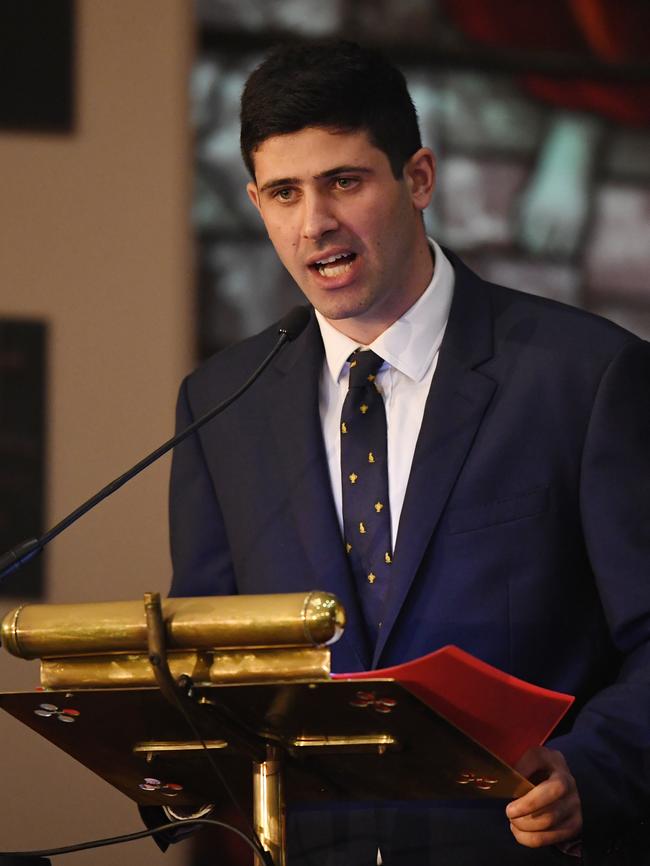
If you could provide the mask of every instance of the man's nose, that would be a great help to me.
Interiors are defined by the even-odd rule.
[[[302,233],[306,239],[315,240],[320,238],[328,232],[336,230],[339,224],[331,203],[326,196],[318,194],[306,195],[303,200],[303,220]]]

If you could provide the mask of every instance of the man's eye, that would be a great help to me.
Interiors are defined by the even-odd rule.
[[[293,191],[289,188],[283,188],[285,189],[280,189],[276,192],[274,197],[278,200],[282,202],[286,202],[291,201],[293,195]]]
[[[357,178],[345,177],[341,177],[336,179],[336,184],[337,188],[345,190],[349,189],[355,186],[357,182]]]

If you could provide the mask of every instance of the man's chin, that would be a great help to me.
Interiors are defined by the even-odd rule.
[[[333,322],[343,322],[347,320],[354,320],[361,319],[367,311],[366,307],[362,305],[351,306],[331,305],[320,305],[320,307],[316,307],[325,318]]]
[[[326,318],[333,321],[338,321],[363,317],[372,306],[372,300],[366,297],[360,296],[358,292],[346,292],[342,290],[334,290],[329,294],[320,292],[316,298],[313,294],[308,298],[316,309]]]

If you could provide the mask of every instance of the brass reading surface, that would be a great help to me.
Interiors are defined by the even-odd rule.
[[[526,780],[392,680],[344,680],[196,687],[200,735],[212,743],[223,740],[212,706],[257,734],[263,741],[283,748],[286,758],[287,802],[338,799],[378,801],[404,799],[500,798],[518,796],[531,788]],[[214,774],[177,710],[167,704],[157,688],[109,689],[0,694],[0,706],[82,763],[138,803],[192,805],[210,802],[215,795]],[[251,762],[229,746],[211,748],[211,755],[243,799],[250,798]]]

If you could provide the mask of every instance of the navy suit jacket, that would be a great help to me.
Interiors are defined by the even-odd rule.
[[[516,676],[577,696],[575,707],[550,745],[563,752],[578,783],[585,819],[585,839],[596,838],[650,812],[650,345],[608,322],[573,308],[483,282],[450,254],[456,276],[452,308],[419,435],[398,532],[384,622],[376,647],[367,645],[332,498],[318,412],[318,386],[324,351],[315,318],[240,400],[176,450],[171,480],[171,534],[175,595],[290,592],[316,588],[334,592],[346,606],[349,622],[342,640],[332,648],[333,669],[346,672],[399,663],[452,643]],[[178,407],[179,429],[235,390],[273,345],[277,332],[272,328],[213,357],[182,384]],[[517,846],[524,864],[535,854]]]

